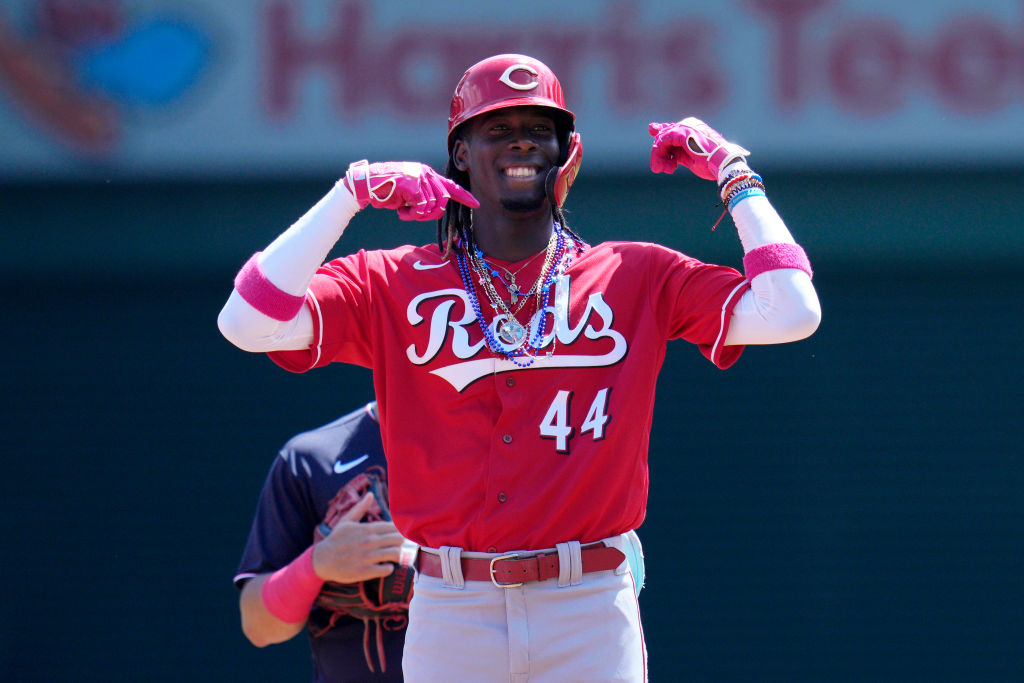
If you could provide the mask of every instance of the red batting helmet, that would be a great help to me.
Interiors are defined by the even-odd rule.
[[[456,87],[452,100],[448,124],[448,148],[450,152],[454,142],[453,132],[461,124],[475,116],[498,109],[519,106],[540,106],[554,109],[565,115],[571,130],[575,118],[572,112],[565,108],[563,92],[560,83],[549,67],[534,58],[517,54],[503,54],[490,57],[475,64],[467,70]]]

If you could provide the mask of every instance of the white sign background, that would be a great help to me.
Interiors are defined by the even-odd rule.
[[[1020,0],[932,0],[895,3],[864,0],[732,0],[702,3],[605,1],[485,3],[479,2],[409,3],[404,0],[224,0],[214,3],[95,0],[7,0],[0,11],[0,180],[52,178],[274,177],[293,174],[338,174],[354,159],[415,159],[442,166],[449,96],[464,69],[478,59],[499,52],[524,52],[548,62],[559,76],[582,136],[587,172],[642,172],[649,153],[648,123],[696,115],[753,151],[752,162],[792,167],[1008,164],[1024,160],[1024,3]]]

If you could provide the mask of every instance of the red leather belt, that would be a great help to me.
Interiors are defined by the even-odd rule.
[[[502,588],[516,587],[528,582],[545,580],[558,577],[560,573],[559,557],[557,553],[538,554],[534,556],[520,557],[514,552],[489,558],[479,558],[461,557],[462,576],[467,581],[489,581]],[[618,549],[600,543],[582,548],[582,573],[616,569],[625,559],[625,555]],[[443,578],[442,563],[440,556],[420,550],[417,570],[428,576]]]

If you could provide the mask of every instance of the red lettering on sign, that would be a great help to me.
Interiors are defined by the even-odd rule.
[[[851,110],[866,114],[878,114],[892,111],[903,104],[904,86],[908,62],[908,55],[903,36],[898,26],[879,20],[864,20],[845,25],[833,39],[828,58],[828,72],[833,91],[840,104]]]
[[[641,87],[643,50],[638,48],[643,46],[644,36],[638,35],[634,19],[636,12],[632,6],[616,3],[611,8],[607,22],[600,35],[600,43],[608,53],[611,78],[612,101],[619,104],[626,103],[636,103],[642,100]]]
[[[932,57],[932,71],[938,96],[950,107],[967,113],[980,113],[992,111],[1008,104],[1014,75],[1015,56],[1021,62],[1024,45],[1015,46],[1003,26],[987,18],[964,17],[947,24],[937,38]]]
[[[83,45],[111,40],[122,32],[124,23],[123,10],[115,0],[43,0],[37,7],[38,21],[40,33],[68,47],[74,48]]]
[[[775,30],[776,82],[776,93],[779,104],[786,109],[795,109],[799,107],[802,98],[801,85],[803,63],[808,61],[806,53],[802,50],[803,28],[810,15],[825,5],[827,0],[748,0],[750,5],[767,15]]]
[[[933,39],[911,36],[906,26],[876,15],[852,17],[840,12],[844,4],[833,0],[748,0],[750,5],[766,16],[776,42],[772,52],[777,79],[774,89],[779,107],[792,112],[800,107],[803,98],[822,91],[832,97],[839,108],[864,116],[890,113],[902,107],[910,94],[934,93],[945,106],[966,114],[987,113],[1008,105],[1012,99],[1015,73],[1019,73],[1024,54],[1019,34],[1010,32],[1006,26],[988,17],[959,15],[940,25]],[[814,17],[835,27],[833,31],[807,30],[811,15],[828,6],[833,12]]]
[[[375,5],[367,0],[344,0],[333,5],[333,14],[316,30],[298,26],[294,15],[302,0],[269,0],[265,14],[267,102],[271,114],[280,120],[293,113],[301,83],[313,73],[326,77],[334,89],[340,117],[385,111],[390,115],[420,119],[446,112],[453,89],[464,68],[488,55],[513,51],[534,55],[553,66],[573,107],[583,92],[583,78],[593,78],[593,64],[602,69],[605,90],[597,94],[611,111],[628,112],[643,110],[711,115],[725,104],[730,85],[723,57],[729,49],[757,50],[757,45],[734,46],[729,31],[702,17],[679,18],[657,24],[641,24],[632,2],[612,1],[603,14],[571,28],[542,28],[526,31],[510,25],[459,25],[457,32],[443,26],[391,26],[387,32],[373,32],[369,16]],[[810,98],[828,98],[840,109],[861,116],[876,116],[900,110],[911,96],[931,96],[957,112],[974,114],[990,112],[1008,105],[1021,92],[1016,78],[1024,58],[1020,35],[990,17],[956,16],[939,25],[932,36],[913,36],[903,14],[892,17],[843,11],[856,5],[835,0],[744,0],[753,17],[762,17],[769,32],[766,60],[750,54],[743,67],[767,83],[779,109],[796,114]]]
[[[728,88],[726,76],[715,59],[715,47],[716,33],[713,26],[704,21],[693,20],[674,23],[668,27],[667,34],[653,62],[665,65],[668,101],[660,104],[670,111],[706,116],[706,112],[722,105],[726,98]],[[645,103],[637,102],[638,107]]]
[[[374,86],[375,79],[387,78],[388,74],[380,72],[367,57],[362,40],[364,29],[364,7],[362,3],[344,3],[338,7],[336,20],[328,27],[324,37],[315,37],[301,34],[294,21],[292,3],[278,1],[269,3],[266,14],[267,43],[268,47],[267,65],[268,105],[272,114],[279,118],[289,113],[294,106],[296,83],[307,71],[317,68],[324,70],[335,84],[338,98],[344,109],[357,108],[364,104],[368,90]]]
[[[676,108],[679,114],[720,106],[725,78],[713,55],[714,26],[704,22],[676,22],[660,27],[638,26],[631,2],[614,3],[598,24],[569,29],[524,31],[506,27],[461,25],[456,36],[450,29],[419,26],[399,27],[383,35],[370,34],[367,17],[373,5],[365,0],[352,0],[336,4],[334,17],[314,31],[299,27],[294,17],[298,0],[270,0],[265,11],[267,106],[274,118],[282,119],[293,113],[300,84],[313,72],[327,77],[338,95],[338,110],[343,117],[381,107],[398,116],[420,118],[447,111],[452,91],[465,67],[495,53],[517,51],[539,57],[554,69],[567,93],[580,93],[585,66],[600,62],[609,75],[607,98],[610,107],[623,111],[653,105]]]

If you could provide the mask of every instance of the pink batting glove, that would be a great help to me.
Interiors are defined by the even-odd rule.
[[[365,159],[350,164],[343,181],[363,209],[369,204],[377,208],[396,209],[401,220],[435,220],[443,215],[448,200],[452,199],[472,208],[477,208],[480,204],[470,192],[455,182],[437,173],[429,166],[416,162],[379,162],[371,164]]]
[[[692,117],[688,117],[677,123],[649,123],[649,133],[655,137],[651,154],[651,170],[656,173],[673,173],[678,164],[683,164],[699,177],[710,180],[718,180],[720,170],[731,162],[748,156],[750,152],[741,146],[729,142],[719,133],[699,119]]]

